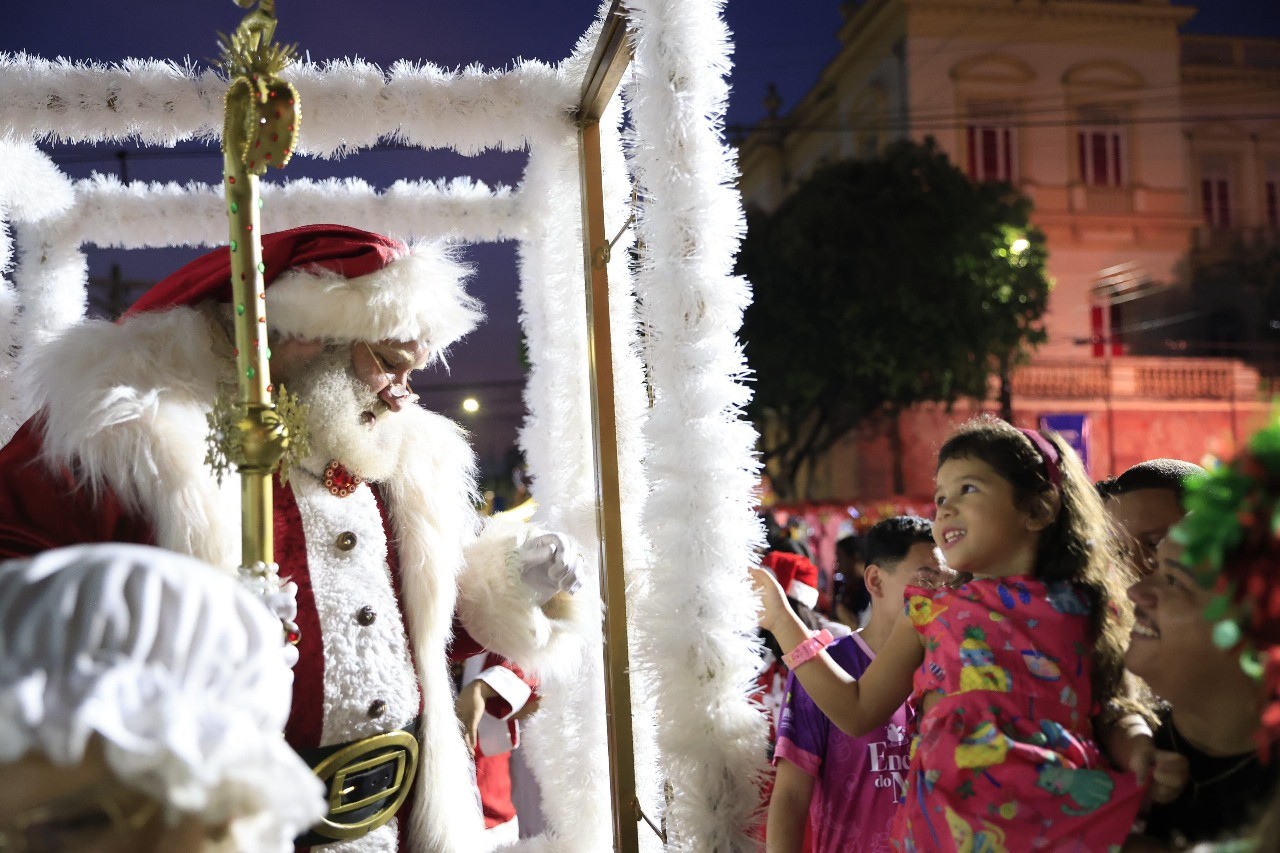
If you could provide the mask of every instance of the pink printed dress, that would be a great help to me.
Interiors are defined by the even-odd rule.
[[[914,680],[914,699],[920,708],[929,693],[941,695],[922,718],[910,767],[905,803],[896,816],[893,832],[896,849],[909,852],[1020,853],[1038,850],[1104,853],[1121,849],[1141,801],[1141,791],[1131,774],[1112,771],[1092,739],[1088,599],[1073,584],[1019,577],[976,579],[956,589],[931,591],[907,587],[907,614],[925,642],[924,661]]]

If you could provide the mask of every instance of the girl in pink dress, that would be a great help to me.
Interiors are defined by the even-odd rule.
[[[918,737],[912,754],[906,798],[894,824],[894,846],[901,851],[1086,851],[1096,853],[1121,849],[1143,797],[1135,774],[1114,771],[1095,743],[1095,722],[1112,758],[1127,768],[1150,764],[1151,745],[1142,705],[1125,697],[1123,663],[1129,617],[1103,508],[1077,457],[1061,440],[986,417],[963,425],[940,450],[936,480],[934,538],[951,568],[974,576],[960,587],[939,590],[907,589],[907,617],[899,620],[887,644],[859,681],[848,678],[820,652],[792,669],[817,704],[841,729],[858,736],[880,723],[910,695],[920,709]],[[801,658],[821,643],[788,615],[775,581],[758,570],[752,571],[764,605],[761,624]]]

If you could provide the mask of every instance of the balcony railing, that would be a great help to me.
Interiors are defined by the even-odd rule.
[[[1189,365],[1138,367],[1136,371],[1137,397],[1153,399],[1231,399],[1234,393],[1234,373],[1232,363],[1219,366]]]
[[[1133,211],[1133,189],[1127,186],[1093,186],[1078,184],[1071,187],[1071,196],[1072,206],[1075,212],[1107,215],[1128,214]]]
[[[1256,400],[1270,391],[1270,385],[1262,380],[1256,370],[1237,361],[1224,359],[1180,359],[1141,357],[1115,357],[1109,363],[1102,359],[1089,359],[1082,361],[1038,361],[1015,368],[1012,378],[1014,398],[1074,399],[1217,400]]]
[[[1106,395],[1107,379],[1105,365],[1098,363],[1033,363],[1015,369],[1012,377],[1013,393],[1015,397],[1084,398],[1101,398]]]

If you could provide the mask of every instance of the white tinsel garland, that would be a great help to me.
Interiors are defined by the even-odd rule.
[[[522,322],[529,341],[532,366],[525,395],[529,413],[520,439],[535,478],[534,493],[546,508],[543,519],[548,526],[566,529],[590,544],[588,565],[595,565],[599,558],[593,503],[596,482],[591,444],[581,210],[577,136],[568,127],[559,142],[533,148],[521,198],[543,213],[529,216],[531,235],[521,244]],[[597,851],[611,847],[608,767],[602,745],[606,739],[601,642],[596,641],[588,651],[585,669],[573,691],[544,690],[549,714],[531,719],[526,742],[545,790],[558,792],[543,803],[555,829],[546,839],[555,851]],[[634,293],[628,261],[634,233],[628,228],[613,249],[609,269],[612,337],[624,559],[629,597],[648,586],[649,548],[641,523],[645,493],[641,429],[648,406],[637,342]],[[654,731],[652,684],[633,666],[632,719],[637,792],[645,813],[659,820],[662,800]],[[631,187],[619,136],[620,102],[614,103],[600,124],[607,236],[615,236],[631,215]],[[583,38],[563,69],[570,79],[581,79],[597,38],[599,24]],[[642,850],[662,849],[658,837],[642,824],[638,828]],[[556,755],[580,755],[574,763],[557,767]],[[592,589],[599,587],[593,572]]]
[[[650,343],[648,354],[656,400],[646,428],[649,448],[645,471],[652,488],[644,523],[653,540],[653,589],[636,607],[644,661],[662,688],[658,696],[659,746],[675,792],[667,820],[672,850],[753,851],[759,844],[746,830],[761,804],[758,780],[765,758],[765,718],[747,699],[759,662],[753,631],[756,605],[745,570],[762,538],[751,495],[758,478],[754,431],[741,415],[750,393],[740,381],[747,369],[736,336],[750,294],[745,282],[733,276],[733,260],[743,228],[733,157],[722,138],[730,44],[717,0],[632,0],[628,7],[635,32],[635,79],[625,92],[635,124],[629,151],[643,204],[639,227],[642,252],[638,286]]]
[[[20,292],[11,278],[15,265],[14,232],[18,227],[43,223],[64,215],[74,205],[74,190],[71,181],[57,169],[55,164],[32,144],[0,141],[0,233],[0,354],[5,354],[0,359],[0,442],[6,442],[19,427],[27,414],[19,402],[19,395],[14,382],[14,364],[12,355],[21,344]]]
[[[486,71],[474,66],[450,72],[429,64],[398,63],[388,72],[359,60],[341,60],[318,65],[301,62],[281,75],[296,84],[303,104],[298,153],[331,158],[374,144],[381,139],[398,139],[423,148],[450,148],[469,156],[491,149],[521,150],[532,140],[552,136],[566,121],[565,105],[575,105],[578,82],[565,80],[545,63],[524,60],[508,70]],[[168,146],[186,139],[218,139],[221,134],[226,83],[216,72],[154,60],[131,60],[109,65],[43,59],[20,53],[0,55],[0,116],[7,131],[17,137],[66,142],[97,142],[129,139]]]
[[[261,185],[263,229],[269,232],[320,222],[349,225],[401,238],[441,236],[469,242],[494,241],[518,238],[524,227],[514,191],[502,185],[491,190],[483,183],[464,178],[436,182],[400,181],[381,193],[362,180],[351,178],[316,181],[303,179],[281,183],[264,181]],[[182,245],[215,247],[226,243],[228,230],[221,185],[132,182],[124,185],[115,176],[101,175],[75,184],[76,212],[61,226],[67,238],[83,244],[130,249]]]

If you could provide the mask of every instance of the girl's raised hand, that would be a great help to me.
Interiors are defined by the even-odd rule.
[[[768,631],[773,631],[776,625],[786,618],[790,608],[783,591],[774,575],[769,571],[754,565],[749,570],[761,607],[758,617],[759,626]]]

